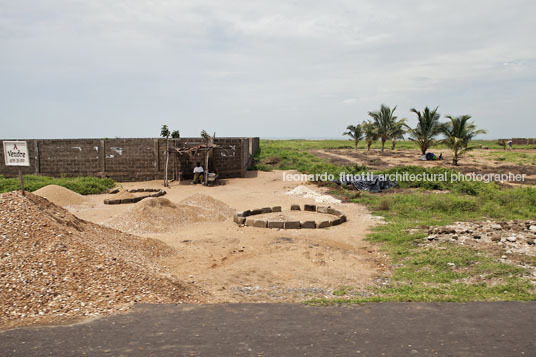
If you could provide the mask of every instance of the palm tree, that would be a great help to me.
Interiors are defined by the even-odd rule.
[[[472,117],[470,115],[466,115],[455,117],[449,115],[445,117],[451,120],[443,125],[441,131],[445,138],[442,142],[446,144],[453,152],[453,164],[458,166],[458,161],[466,152],[475,148],[476,147],[468,147],[468,145],[473,138],[478,135],[487,133],[486,130],[480,129],[476,129],[475,123],[467,121]]]
[[[438,108],[431,110],[426,106],[422,113],[413,108],[410,110],[419,116],[417,125],[414,129],[408,127],[409,139],[415,142],[419,145],[422,155],[426,154],[426,151],[434,144],[435,140],[434,138],[441,133],[441,129],[442,125],[439,121],[441,115],[437,112]]]
[[[392,150],[395,150],[397,140],[403,140],[406,133],[406,118],[404,118],[394,122],[393,125],[391,132],[392,148]]]
[[[359,141],[363,139],[363,131],[362,127],[359,124],[355,126],[354,125],[350,125],[345,129],[349,130],[341,135],[345,135],[350,136],[351,140],[353,139],[354,141],[355,150],[357,150],[358,145]]]
[[[378,136],[381,140],[382,145],[381,148],[381,152],[384,153],[385,142],[390,139],[395,123],[397,117],[393,115],[396,109],[397,105],[391,110],[389,107],[382,104],[380,110],[376,112],[369,112],[368,114],[373,118],[377,131]]]
[[[369,121],[363,121],[361,125],[361,126],[363,130],[365,139],[367,143],[367,152],[370,151],[370,148],[373,143],[377,140],[378,140],[378,136],[377,132],[376,127],[373,122]]]

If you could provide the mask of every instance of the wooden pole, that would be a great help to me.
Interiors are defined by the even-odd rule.
[[[21,192],[24,197],[25,195],[25,191],[23,177],[22,173],[22,169],[19,168],[18,173],[19,173],[19,177],[21,186]]]
[[[166,159],[165,170],[164,187],[168,187],[168,172],[169,154],[169,141],[167,137],[166,140]]]

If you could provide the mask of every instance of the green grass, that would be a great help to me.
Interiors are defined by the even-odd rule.
[[[333,292],[334,298],[314,299],[307,303],[316,304],[358,303],[372,301],[459,301],[536,300],[536,290],[527,277],[527,269],[501,262],[498,258],[473,249],[455,244],[445,244],[440,247],[420,246],[427,234],[422,227],[444,225],[459,221],[491,219],[500,220],[536,218],[536,188],[503,188],[493,183],[475,182],[453,182],[449,180],[398,182],[403,190],[396,189],[382,194],[372,194],[341,188],[332,183],[322,183],[328,187],[333,187],[332,193],[353,202],[366,205],[374,214],[383,216],[387,224],[375,228],[368,239],[381,244],[388,253],[394,266],[391,280],[387,286],[370,288],[363,297],[356,289],[347,286],[341,287]],[[365,172],[368,168],[359,166],[345,167],[335,165],[306,152],[313,149],[352,148],[351,141],[261,140],[261,153],[256,157],[256,168],[263,170],[283,169],[287,170],[294,169],[304,173],[313,174],[327,172],[338,176],[339,172],[353,173]],[[444,168],[427,168],[410,166],[390,169],[378,173],[446,174],[448,179],[458,171]],[[494,141],[477,141],[473,145],[481,145],[496,149],[501,147]],[[396,147],[417,149],[412,142],[401,142]],[[527,259],[528,264],[536,265],[536,259]],[[521,153],[513,152],[513,157],[522,157]],[[418,229],[417,233],[410,234],[409,229]]]
[[[85,195],[102,193],[115,186],[116,182],[108,178],[86,177],[62,178],[56,178],[44,176],[25,175],[23,178],[25,187],[26,190],[32,192],[50,184],[62,186],[78,193]],[[20,182],[18,178],[6,178],[0,175],[0,193],[12,191],[20,189]]]
[[[490,153],[491,158],[496,161],[502,161],[516,164],[521,165],[536,165],[536,153],[519,152],[514,151],[510,151],[494,152]]]
[[[455,244],[443,244],[440,248],[419,246],[427,234],[423,229],[413,234],[408,231],[426,226],[445,225],[456,221],[479,220],[488,218],[500,220],[517,219],[534,219],[536,215],[536,188],[504,189],[491,185],[473,196],[456,191],[439,194],[420,189],[415,192],[377,195],[364,193],[351,201],[367,205],[377,215],[383,216],[387,223],[376,228],[369,238],[372,242],[382,243],[395,266],[389,287],[371,288],[372,295],[367,297],[341,297],[348,288],[337,290],[334,299],[319,299],[308,301],[313,304],[357,303],[371,301],[455,301],[536,300],[536,290],[526,277],[528,272],[523,268],[501,262],[496,258],[473,249]]]

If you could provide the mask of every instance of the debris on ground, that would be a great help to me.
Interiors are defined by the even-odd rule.
[[[197,302],[193,296],[193,288],[186,288],[175,278],[167,273],[157,262],[160,258],[174,255],[176,250],[157,240],[140,238],[82,220],[38,195],[28,193],[23,197],[18,191],[0,194],[0,324],[3,328],[37,322],[51,322],[59,319],[92,316],[126,310],[135,302],[154,303],[170,303]]]
[[[300,196],[306,198],[313,199],[316,203],[339,204],[341,203],[341,200],[335,198],[329,195],[324,195],[313,190],[303,185],[300,185],[285,194],[295,196]]]

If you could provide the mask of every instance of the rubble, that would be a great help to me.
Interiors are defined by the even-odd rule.
[[[426,239],[428,242],[439,243],[449,241],[464,245],[478,246],[479,245],[492,245],[509,253],[522,254],[532,256],[536,256],[536,231],[531,227],[535,227],[536,221],[528,220],[516,220],[495,222],[490,220],[483,222],[457,222],[451,225],[439,227],[429,227]]]
[[[0,326],[9,327],[37,322],[49,322],[67,318],[91,316],[126,310],[135,302],[156,303],[172,303],[195,302],[193,287],[186,288],[174,277],[168,274],[157,262],[161,257],[173,255],[175,251],[160,241],[140,238],[79,219],[64,209],[39,196],[29,193],[24,197],[18,192],[0,194]]]

